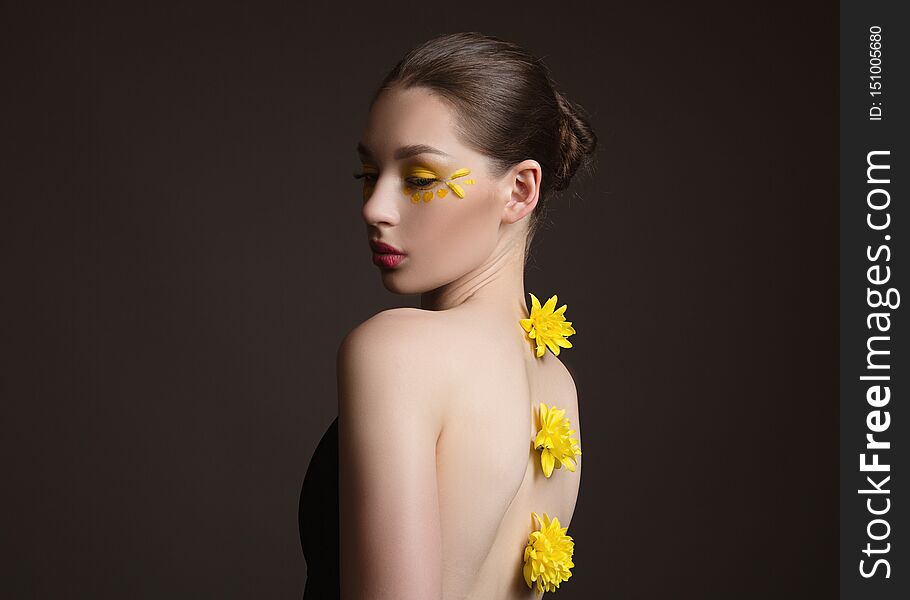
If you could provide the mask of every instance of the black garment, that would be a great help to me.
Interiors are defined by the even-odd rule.
[[[336,600],[340,598],[339,555],[338,459],[338,418],[336,417],[323,436],[315,450],[303,482],[299,504],[299,533],[304,556],[307,564],[307,578],[303,596],[304,600]]]

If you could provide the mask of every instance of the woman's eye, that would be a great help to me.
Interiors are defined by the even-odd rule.
[[[420,188],[427,187],[439,181],[438,179],[432,178],[419,178],[413,177],[406,180],[412,187],[416,187]]]
[[[353,176],[356,179],[363,179],[365,184],[375,184],[376,182],[377,174],[373,173],[354,173]]]

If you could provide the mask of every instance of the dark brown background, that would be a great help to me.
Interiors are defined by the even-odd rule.
[[[601,142],[597,172],[559,200],[528,269],[527,289],[542,297],[558,292],[579,332],[563,357],[576,377],[584,424],[585,469],[577,511],[569,530],[577,542],[575,575],[558,593],[560,598],[833,598],[837,583],[837,3],[635,3],[619,6],[567,3],[381,3],[369,10],[292,2],[236,9],[231,3],[4,9],[0,39],[5,83],[3,119],[3,501],[3,590],[6,597],[167,598],[298,598],[306,575],[297,535],[297,495],[310,455],[335,411],[334,355],[343,333],[378,310],[417,302],[385,292],[369,256],[353,171],[368,98],[386,71],[413,45],[442,32],[474,29],[513,40],[544,57],[568,95],[588,109]]]

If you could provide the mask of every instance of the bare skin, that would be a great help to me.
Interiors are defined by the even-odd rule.
[[[338,351],[340,461],[341,595],[346,600],[482,600],[534,599],[521,574],[523,551],[534,525],[530,512],[547,513],[569,526],[574,511],[581,475],[581,459],[575,473],[560,468],[545,479],[532,441],[537,429],[535,415],[540,401],[564,409],[583,447],[574,380],[561,361],[549,352],[537,359],[518,321],[528,316],[523,277],[524,248],[529,217],[538,201],[542,169],[535,160],[522,161],[500,177],[491,177],[487,159],[459,140],[450,106],[424,89],[385,91],[374,105],[362,142],[369,152],[363,162],[379,171],[361,211],[370,236],[408,253],[396,268],[379,267],[384,285],[394,293],[421,293],[421,309],[401,308],[381,312],[349,332]],[[468,168],[475,183],[464,187],[464,199],[450,195],[415,204],[404,190],[416,184],[409,176],[417,164],[445,174]],[[448,154],[396,158],[396,150],[412,144],[427,144]]]

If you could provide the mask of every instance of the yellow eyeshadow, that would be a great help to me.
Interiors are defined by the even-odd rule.
[[[438,174],[428,169],[420,167],[418,167],[410,172],[409,176],[412,177],[424,179],[436,179],[440,178]]]
[[[411,178],[433,180],[433,190],[422,189],[413,185],[406,185],[403,189],[405,195],[409,197],[412,203],[431,202],[435,197],[445,198],[450,191],[459,198],[465,198],[464,185],[472,185],[476,183],[476,179],[466,179],[458,183],[452,180],[462,178],[471,173],[469,168],[461,168],[453,172],[448,178],[444,178],[430,168],[422,166],[418,166],[411,169],[406,177]]]

